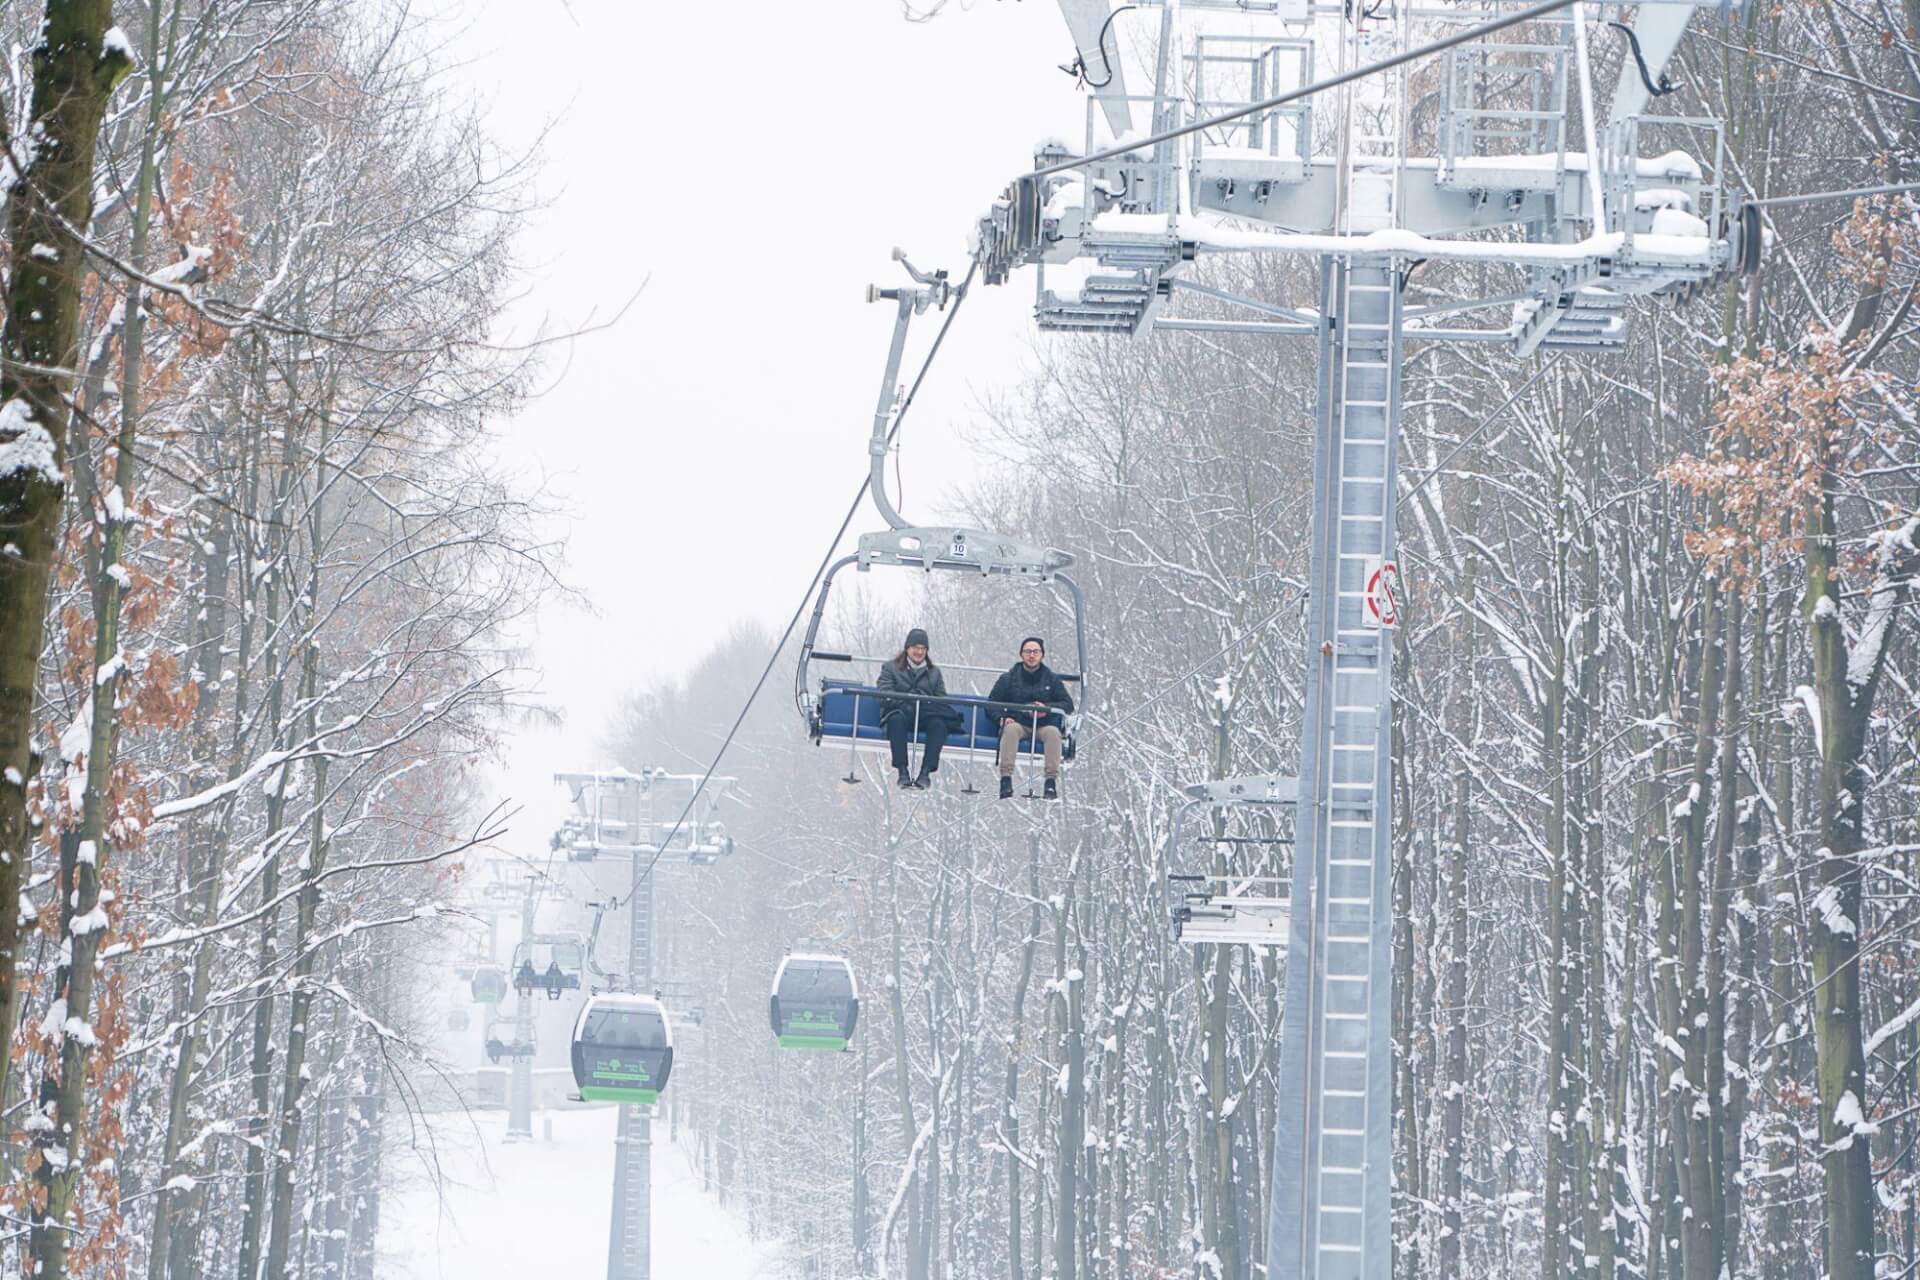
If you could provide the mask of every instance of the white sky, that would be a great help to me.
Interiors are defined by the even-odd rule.
[[[967,229],[1045,136],[1082,137],[1086,98],[1058,68],[1074,47],[1054,0],[955,0],[931,23],[908,23],[897,0],[749,0],[734,4],[626,0],[446,0],[457,25],[458,83],[486,101],[493,134],[511,146],[550,127],[540,151],[543,208],[523,240],[524,296],[510,317],[514,332],[575,327],[648,287],[616,329],[583,338],[551,362],[559,383],[508,427],[508,458],[548,477],[571,508],[567,578],[592,601],[592,613],[554,606],[541,616],[535,650],[547,700],[567,716],[564,732],[524,731],[513,740],[504,788],[530,807],[511,843],[521,851],[541,848],[556,816],[544,784],[555,769],[595,767],[610,712],[628,690],[675,677],[739,620],[784,624],[860,478],[894,307],[864,302],[865,285],[905,282],[888,251],[900,244],[920,267],[964,274]],[[903,432],[907,514],[929,522],[974,468],[962,438],[983,395],[1017,382],[1033,334],[1031,273],[971,296]],[[912,372],[939,320],[919,322],[902,374]],[[852,532],[880,527],[869,507]]]

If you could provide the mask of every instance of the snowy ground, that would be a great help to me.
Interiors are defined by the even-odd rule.
[[[557,1280],[596,1280],[605,1275],[615,1120],[613,1108],[557,1110],[535,1114],[534,1133],[544,1136],[550,1123],[552,1140],[504,1144],[505,1114],[497,1111],[431,1116],[431,1131],[395,1133],[393,1142],[416,1145],[421,1155],[401,1154],[398,1184],[384,1198],[381,1211],[381,1277],[385,1280],[521,1280],[535,1276]],[[653,1275],[663,1280],[772,1280],[783,1275],[774,1245],[750,1239],[742,1222],[703,1190],[682,1149],[665,1140],[664,1125],[656,1125],[653,1155]],[[440,1186],[429,1175],[429,1159],[438,1159]]]

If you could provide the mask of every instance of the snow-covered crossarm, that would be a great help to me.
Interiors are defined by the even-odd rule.
[[[1428,235],[1404,229],[1385,229],[1358,235],[1276,232],[1242,229],[1203,214],[1181,214],[1169,230],[1167,218],[1110,212],[1095,219],[1085,244],[1102,261],[1156,244],[1174,245],[1183,261],[1202,254],[1271,252],[1320,256],[1327,254],[1458,260],[1519,267],[1563,266],[1630,259],[1630,263],[1671,268],[1677,273],[1710,271],[1725,258],[1726,242],[1701,230],[1695,234],[1676,234],[1612,232],[1566,243],[1536,243]]]

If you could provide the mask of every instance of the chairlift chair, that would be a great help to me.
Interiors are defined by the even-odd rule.
[[[1063,716],[1062,764],[1072,763],[1076,749],[1076,722],[1087,701],[1085,613],[1083,592],[1058,566],[1029,574],[1027,566],[1068,562],[1064,553],[1052,551],[1006,560],[978,551],[979,544],[962,537],[949,541],[945,553],[929,556],[900,544],[916,540],[908,535],[881,534],[862,537],[862,552],[836,560],[823,579],[801,648],[795,688],[796,700],[811,739],[819,746],[831,740],[848,744],[847,782],[859,781],[855,761],[859,753],[885,753],[890,749],[882,715],[889,701],[913,703],[915,725],[910,740],[924,750],[927,736],[917,723],[922,704],[941,701],[959,717],[944,743],[943,758],[957,758],[964,763],[995,762],[1001,733],[994,712],[1034,716],[1035,723],[1020,740],[1019,762],[1031,766],[1043,757],[1035,708],[1023,703],[994,703],[980,693],[952,692],[940,699],[882,691],[876,684],[878,670],[890,657],[819,649],[818,640],[834,578],[845,567],[856,564],[863,573],[875,565],[947,570],[1016,578],[1036,584],[1058,583],[1066,589],[1073,616],[1073,668],[1055,673],[1076,691],[1077,712]],[[940,662],[943,672],[979,679],[995,679],[1011,666]],[[863,679],[826,673],[831,668],[865,665],[872,672]],[[872,555],[867,548],[875,540],[896,542],[896,548]]]
[[[885,657],[819,650],[819,633],[834,578],[850,564],[863,573],[877,567],[963,572],[1043,586],[1057,583],[1068,591],[1073,615],[1074,669],[1056,674],[1080,691],[1077,701],[1084,707],[1087,687],[1085,612],[1082,591],[1063,571],[1074,559],[1065,552],[989,531],[955,526],[915,526],[902,517],[886,492],[885,465],[895,411],[901,357],[910,320],[930,307],[943,308],[954,294],[944,272],[922,273],[897,248],[893,253],[919,288],[869,289],[869,301],[896,301],[897,319],[870,435],[870,496],[889,527],[860,537],[856,553],[835,561],[823,577],[801,648],[795,686],[796,703],[812,739],[819,744],[829,738],[849,744],[847,782],[858,782],[855,758],[859,751],[886,751],[889,746],[882,723],[883,699],[912,703],[916,719],[911,740],[924,748],[927,739],[917,720],[923,703],[940,700],[957,712],[960,722],[943,747],[964,761],[994,760],[1000,744],[993,711],[1033,712],[1026,704],[995,704],[978,694],[951,693],[944,699],[882,693],[874,682],[818,671],[815,666],[869,664],[876,669]],[[997,675],[1007,667],[942,662],[943,672]],[[1021,760],[1031,763],[1043,754],[1037,733],[1031,732],[1020,743]],[[1063,759],[1071,760],[1074,751],[1073,718],[1068,716],[1063,731]]]
[[[672,1025],[666,1011],[656,998],[632,994],[608,993],[593,996],[582,1009],[572,1031],[571,1064],[575,1081],[583,1100],[652,1105],[667,1085],[673,1061]]]
[[[516,945],[512,962],[515,989],[526,995],[538,990],[544,991],[550,1000],[558,1001],[566,990],[579,990],[586,957],[586,944],[578,933],[536,935]]]
[[[490,1062],[497,1066],[501,1059],[516,1060],[534,1057],[536,1050],[531,1041],[504,1041],[495,1036],[489,1036],[485,1043],[485,1050]]]
[[[842,1051],[848,1047],[857,1023],[859,1004],[856,984],[850,965],[840,957],[815,954],[789,954],[780,961],[769,1000],[772,1028],[782,1049]]]
[[[507,1041],[500,1038],[497,1034],[490,1033],[485,1038],[484,1049],[491,1064],[498,1065],[503,1058],[511,1061],[535,1057],[536,1047],[532,1041],[523,1041],[519,1040]]]

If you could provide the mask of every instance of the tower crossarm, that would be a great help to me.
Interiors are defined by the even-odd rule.
[[[1739,222],[1724,184],[1724,132],[1719,120],[1646,114],[1651,98],[1636,61],[1629,58],[1605,125],[1575,130],[1567,126],[1576,61],[1567,21],[1514,29],[1526,36],[1464,43],[1434,59],[1441,109],[1434,125],[1413,130],[1395,93],[1365,92],[1366,78],[1341,91],[1363,108],[1350,130],[1315,129],[1315,113],[1338,109],[1331,92],[1264,109],[1262,103],[1325,76],[1328,22],[1304,23],[1285,5],[1266,34],[1207,31],[1208,11],[1192,14],[1179,74],[1163,73],[1164,95],[1128,99],[1150,105],[1158,128],[1236,115],[1237,119],[1128,151],[1100,138],[1094,100],[1081,152],[1052,139],[1036,148],[1034,171],[1011,182],[975,226],[975,251],[987,283],[1003,282],[1021,266],[1037,266],[1035,315],[1042,329],[1139,334],[1157,327],[1206,328],[1206,319],[1169,304],[1192,262],[1219,254],[1304,255],[1470,264],[1512,274],[1498,292],[1524,295],[1496,328],[1447,326],[1443,335],[1509,342],[1520,355],[1541,346],[1605,348],[1625,342],[1627,296],[1690,296],[1707,282],[1757,265],[1739,251]],[[1644,5],[1633,21],[1653,77],[1662,77],[1690,5]],[[1427,5],[1403,25],[1445,30],[1446,5]],[[1356,192],[1367,208],[1343,215],[1343,197]],[[1049,174],[1078,155],[1102,158]],[[1406,337],[1420,341],[1428,327],[1413,321]],[[1344,161],[1335,139],[1350,138]]]

